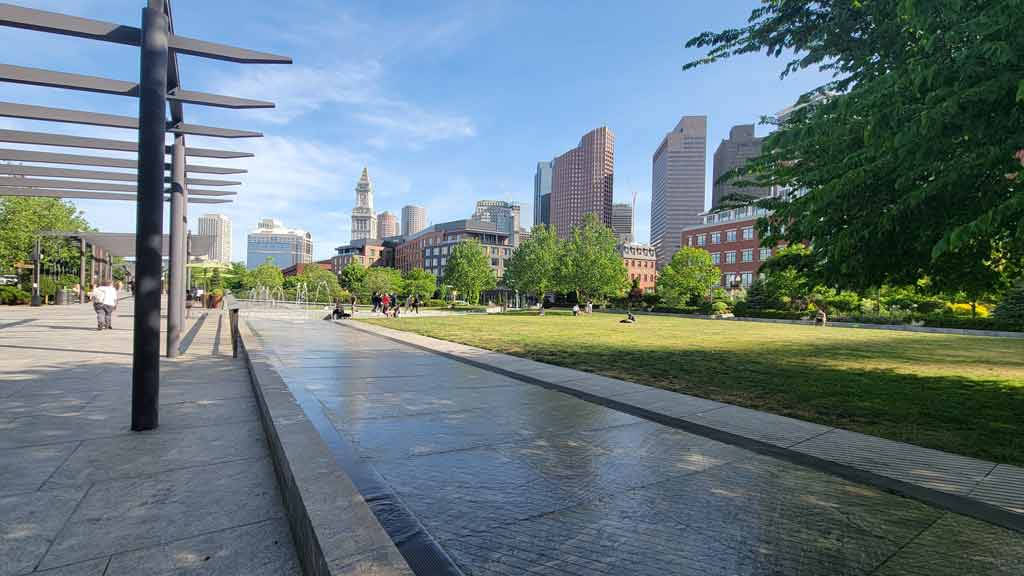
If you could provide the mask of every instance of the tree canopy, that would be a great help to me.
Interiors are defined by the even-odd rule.
[[[666,304],[677,307],[684,306],[701,297],[708,295],[713,288],[721,283],[721,270],[713,264],[710,253],[702,249],[684,246],[674,254],[669,264],[665,266],[659,274],[656,287],[657,293]]]
[[[339,282],[343,288],[351,292],[358,292],[366,276],[366,269],[359,261],[352,260],[339,272]]]
[[[469,304],[478,304],[480,293],[484,290],[492,288],[496,285],[496,278],[488,257],[484,251],[484,247],[474,238],[454,245],[448,257],[443,276],[443,282],[454,287]]]
[[[328,301],[335,302],[343,299],[348,295],[339,284],[338,277],[334,272],[322,268],[316,263],[305,265],[301,274],[297,275],[297,282],[306,284],[307,294],[310,301],[324,302]]]
[[[562,245],[560,260],[557,265],[557,282],[562,290],[575,292],[580,301],[604,298],[622,293],[628,286],[628,272],[617,248],[617,239],[612,229],[605,225],[593,213],[587,213],[582,226],[574,228],[570,237]]]
[[[247,288],[254,288],[258,286],[269,288],[271,290],[282,287],[284,283],[284,277],[282,272],[274,263],[272,259],[268,257],[266,261],[258,266],[249,273],[247,281],[251,284]]]
[[[759,224],[766,246],[781,240],[810,243],[818,282],[860,288],[888,283],[913,283],[925,275],[950,284],[994,270],[1003,276],[1018,274],[1024,254],[1024,177],[1021,151],[1024,145],[1024,5],[1020,0],[775,0],[754,9],[745,27],[697,35],[686,46],[708,48],[707,55],[683,67],[690,68],[741,54],[761,52],[773,57],[789,57],[781,75],[817,66],[834,74],[833,79],[802,98],[800,104],[778,122],[780,128],[765,139],[762,155],[738,174],[754,184],[791,191],[782,198],[760,202],[775,213]]]
[[[19,197],[0,197],[0,270],[9,270],[16,262],[31,260],[35,242],[39,232],[46,231],[88,231],[92,230],[82,213],[70,202],[53,198]],[[51,237],[41,237],[43,262],[70,261],[78,262],[78,248],[71,245],[65,238]]]
[[[381,267],[371,267],[365,270],[365,276],[362,281],[360,288],[357,292],[364,301],[368,301],[371,296],[375,293],[392,293],[401,292],[403,287],[403,280],[401,274],[397,269]]]
[[[518,246],[505,265],[504,281],[509,288],[525,293],[536,295],[539,300],[548,292],[556,288],[556,271],[559,263],[560,249],[559,240],[553,228],[540,224],[532,228],[529,238]]]
[[[437,278],[432,274],[421,268],[413,268],[403,274],[403,294],[407,296],[418,296],[422,299],[426,299],[431,298],[437,288]]]

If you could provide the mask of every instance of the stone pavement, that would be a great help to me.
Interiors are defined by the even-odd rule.
[[[113,331],[96,332],[92,306],[0,307],[0,576],[35,574],[70,576],[195,574],[284,575],[300,573],[244,362],[231,358],[227,319],[214,310],[203,319],[195,310],[188,353],[162,363],[161,426],[156,432],[130,433],[131,301],[127,299],[116,314]]]
[[[262,318],[254,312],[246,319],[262,339],[263,348],[297,397],[310,395],[356,455],[355,465],[369,467],[383,479],[391,496],[373,495],[404,508],[455,563],[457,570],[469,575],[546,574],[855,575],[1007,575],[1024,573],[1024,534],[953,513],[805,467],[654,422],[360,330],[330,322]],[[377,515],[387,529],[389,513]]]

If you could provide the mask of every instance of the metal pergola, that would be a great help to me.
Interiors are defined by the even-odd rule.
[[[228,203],[235,192],[224,189],[241,182],[191,176],[239,174],[246,170],[186,163],[187,158],[226,159],[252,157],[251,153],[186,146],[186,135],[225,138],[260,137],[259,132],[185,123],[183,103],[232,109],[273,108],[271,102],[186,90],[181,83],[177,54],[183,54],[238,63],[291,64],[291,58],[176,35],[169,0],[147,0],[139,28],[7,4],[0,2],[0,25],[130,46],[140,48],[139,83],[0,63],[0,81],[136,98],[139,102],[138,117],[6,102],[0,102],[0,117],[131,130],[138,132],[136,141],[85,137],[45,132],[0,130],[0,161],[26,163],[30,165],[0,164],[0,196],[24,196],[131,201],[137,204],[135,244],[136,268],[131,429],[149,430],[158,426],[162,257],[164,202],[170,201],[167,338],[167,356],[178,354],[185,309],[185,281],[187,253],[187,205]],[[72,154],[11,148],[20,145],[138,153],[135,160],[97,155]],[[110,168],[133,169],[135,173],[104,170]],[[36,164],[78,166],[83,168],[40,166]],[[166,134],[173,133],[173,144],[167,145]]]

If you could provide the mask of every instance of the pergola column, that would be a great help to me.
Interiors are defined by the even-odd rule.
[[[179,354],[181,331],[184,323],[186,246],[185,234],[187,221],[185,158],[184,134],[175,134],[172,155],[170,198],[169,265],[168,274],[168,303],[166,349],[166,356],[172,358]]]
[[[84,305],[86,296],[86,241],[84,238],[80,238],[80,258],[79,281],[80,290],[79,293],[79,303]]]
[[[150,0],[142,15],[139,99],[138,161],[136,254],[136,287],[133,344],[133,368],[131,429],[137,431],[155,429],[158,425],[161,308],[162,242],[165,138],[166,128],[168,53],[168,19],[164,12],[164,0]]]

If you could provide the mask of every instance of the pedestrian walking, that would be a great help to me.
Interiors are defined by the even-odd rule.
[[[118,301],[118,293],[109,280],[105,280],[100,286],[95,287],[91,294],[91,297],[97,317],[97,330],[112,329],[112,317]]]
[[[386,318],[388,313],[390,301],[390,297],[386,292],[381,298],[382,311]]]
[[[420,299],[418,295],[416,295],[413,300],[413,310],[418,316],[419,312],[420,304],[421,304]]]

